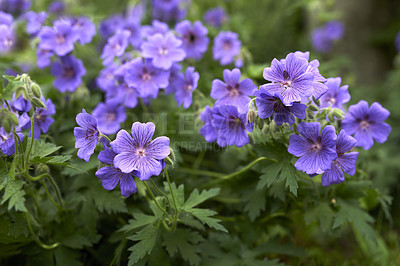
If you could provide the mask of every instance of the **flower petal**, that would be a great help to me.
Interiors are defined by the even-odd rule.
[[[337,184],[343,182],[344,182],[344,174],[340,168],[335,164],[332,164],[332,167],[324,172],[322,175],[321,182],[322,180],[322,185],[326,187],[332,184]]]
[[[132,126],[132,130],[131,128],[134,143],[136,147],[144,147],[150,142],[152,137],[153,137],[155,130],[155,125],[151,122],[145,123],[135,122]]]

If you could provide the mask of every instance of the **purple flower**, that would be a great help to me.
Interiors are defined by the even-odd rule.
[[[58,56],[64,56],[70,52],[74,49],[74,42],[78,40],[79,36],[73,29],[70,21],[62,20],[58,20],[54,22],[54,26],[53,28],[46,26],[43,27],[39,33],[38,36],[40,40],[40,46],[41,48],[54,51]]]
[[[96,35],[96,28],[94,24],[89,18],[83,16],[79,17],[70,19],[72,27],[72,28],[76,33],[78,35],[78,39],[81,45],[91,42],[93,37]]]
[[[216,141],[218,136],[216,127],[214,129],[213,122],[213,118],[214,110],[208,106],[206,106],[203,112],[200,114],[200,118],[204,123],[203,127],[200,130],[200,134],[204,136],[205,140],[208,142],[212,142]]]
[[[143,57],[152,59],[152,63],[155,67],[160,68],[166,70],[170,69],[173,63],[182,61],[186,56],[185,52],[181,47],[182,41],[178,39],[174,36],[172,32],[169,32],[164,35],[158,33],[148,37],[146,42],[141,45],[142,53]]]
[[[207,36],[208,30],[204,27],[200,21],[195,21],[192,26],[190,21],[186,20],[177,24],[175,28],[179,36],[183,42],[182,46],[186,53],[187,58],[200,59],[207,50],[209,42],[209,38]]]
[[[169,11],[177,7],[180,2],[180,0],[153,0],[153,4],[154,8],[157,8],[165,10],[165,11]]]
[[[235,56],[239,55],[241,47],[241,42],[238,38],[238,34],[233,32],[227,31],[222,31],[214,38],[213,49],[213,56],[214,60],[219,60],[221,65],[225,65],[229,64],[233,62]]]
[[[13,21],[13,16],[10,14],[4,12],[0,10],[0,25],[3,24],[8,25],[6,26],[11,26],[11,25]]]
[[[53,62],[51,70],[51,74],[57,78],[53,81],[53,86],[57,88],[61,92],[69,91],[72,92],[76,90],[80,86],[82,82],[82,77],[87,73],[81,60],[78,59],[71,55],[62,57],[60,62]]]
[[[14,154],[15,152],[15,140],[14,136],[12,132],[7,133],[2,126],[1,128],[0,126],[0,149],[3,154],[9,156]],[[20,132],[15,133],[18,135],[20,141],[23,142],[24,138],[24,135]],[[18,137],[17,140],[18,142]]]
[[[99,135],[100,133],[98,129],[97,123],[97,119],[93,116],[89,114],[83,109],[81,114],[80,112],[76,117],[76,121],[79,126],[74,128],[74,134],[76,139],[75,148],[78,148],[77,156],[82,159],[83,159],[87,162],[89,161],[92,154],[93,154],[99,139]]]
[[[399,31],[396,36],[395,43],[396,48],[399,53],[400,53],[400,31]]]
[[[26,29],[28,34],[32,35],[36,35],[40,30],[44,22],[46,21],[47,17],[47,13],[45,12],[36,13],[33,11],[28,11],[24,16],[24,17],[27,21]]]
[[[339,86],[341,85],[341,80],[340,76],[335,78],[328,78],[325,84],[329,89],[325,94],[324,93],[320,99],[322,109],[323,108],[331,106],[333,108],[338,108],[342,110],[343,110],[343,104],[348,102],[351,98],[349,93],[348,90],[348,85]]]
[[[282,101],[284,105],[289,106],[296,102],[301,101],[302,97],[307,97],[311,96],[314,90],[314,74],[308,71],[307,72],[309,65],[307,60],[301,57],[296,56],[294,53],[290,53],[282,63],[276,59],[272,60],[271,67],[264,68],[263,75],[264,79],[273,82],[261,86],[259,86],[272,94],[278,93],[282,95]]]
[[[130,32],[126,30],[119,30],[110,38],[109,38],[107,43],[104,47],[101,57],[104,61],[103,60],[103,65],[107,65],[111,64],[114,59],[114,57],[119,57],[123,55],[125,51],[129,44],[128,41],[129,36],[130,38]]]
[[[102,133],[107,134],[113,134],[117,132],[120,128],[120,123],[123,123],[126,119],[125,110],[123,106],[117,106],[116,102],[111,101],[106,103],[99,103],[93,111],[92,113],[94,117],[96,117],[98,121],[98,127]]]
[[[15,40],[15,35],[13,30],[11,26],[8,26],[4,24],[0,24],[0,54],[2,53],[9,52],[12,48],[14,46]]]
[[[341,130],[337,138],[336,143],[336,147],[337,157],[332,163],[330,169],[326,170],[322,175],[322,185],[327,186],[332,184],[336,184],[344,182],[344,172],[350,175],[354,175],[356,171],[356,163],[358,156],[358,152],[348,152],[355,146],[356,142],[354,138],[350,136],[343,130]]]
[[[134,18],[130,18],[125,21],[124,28],[124,29],[129,31],[130,33],[129,42],[133,47],[138,48],[139,48],[142,43],[142,37],[140,21],[138,21]]]
[[[315,29],[312,33],[312,40],[313,46],[316,51],[326,53],[332,50],[333,46],[333,42],[342,38],[345,29],[343,23],[336,21],[330,21],[323,26]]]
[[[137,171],[133,171],[132,173],[124,173],[119,169],[113,166],[113,161],[117,154],[111,149],[105,146],[105,149],[99,153],[98,157],[99,161],[110,166],[103,167],[98,170],[95,174],[101,181],[104,189],[109,190],[113,190],[118,184],[120,182],[121,195],[124,197],[129,197],[132,193],[136,193],[137,189],[136,185],[133,178],[131,174],[138,175]]]
[[[342,127],[348,134],[353,135],[357,141],[355,146],[362,147],[366,150],[368,150],[373,146],[374,140],[379,143],[382,143],[386,141],[388,136],[391,131],[391,126],[383,122],[389,117],[390,113],[387,109],[382,107],[379,103],[375,102],[369,107],[367,102],[362,100],[355,105],[350,106],[347,114],[342,122]]]
[[[127,131],[122,130],[118,133],[115,141],[111,142],[112,149],[118,154],[114,159],[114,165],[125,173],[129,173],[135,170],[139,172],[138,178],[143,181],[150,179],[151,176],[160,174],[163,168],[163,160],[170,154],[170,150],[169,146],[170,142],[169,138],[162,136],[163,137],[158,137],[152,141],[151,140],[154,134],[155,129],[155,125],[150,122],[145,124],[136,121],[132,126],[131,133],[132,131],[132,137]]]
[[[166,95],[167,94],[174,93],[181,84],[183,79],[183,77],[181,71],[182,66],[179,64],[173,64],[170,70],[169,69],[170,74],[169,76],[168,85],[165,90]]]
[[[252,132],[253,128],[253,124],[246,121],[246,114],[239,114],[237,107],[229,105],[222,105],[214,108],[213,118],[212,122],[212,126],[218,131],[217,144],[222,147],[232,145],[236,145],[237,147],[241,147],[251,142],[247,133],[248,132]]]
[[[63,2],[64,1],[55,1],[53,2],[49,5],[48,10],[49,13],[58,14],[58,15],[62,14],[65,8],[65,6]]]
[[[48,132],[49,128],[54,121],[54,119],[50,116],[55,114],[56,112],[55,107],[51,100],[49,99],[48,98],[45,104],[47,109],[41,108],[37,108],[34,114],[34,137],[35,139],[39,139],[41,135],[41,131],[44,134]],[[41,100],[44,102],[44,98],[42,96]],[[30,124],[28,122],[27,126],[29,127]]]
[[[96,83],[99,88],[104,92],[117,90],[116,89],[118,84],[117,79],[114,73],[114,71],[118,69],[118,65],[114,64],[112,64],[108,66],[101,70],[96,80]]]
[[[3,0],[1,1],[0,2],[0,10],[2,10],[9,13],[23,13],[30,9],[31,5],[31,0]]]
[[[22,95],[17,98],[13,98],[12,102],[11,103],[11,108],[17,112],[29,112],[31,108],[31,105],[29,101],[27,100],[26,100]]]
[[[192,102],[192,95],[193,91],[197,88],[199,77],[200,77],[198,72],[195,72],[195,68],[193,67],[188,67],[184,75],[182,73],[182,81],[175,93],[175,99],[177,102],[179,107],[182,104],[185,109],[189,108]]]
[[[188,4],[188,1],[176,0],[153,0],[153,5],[152,14],[154,19],[156,19],[164,21],[179,21],[183,19],[186,15],[186,6],[184,6]]]
[[[236,68],[231,71],[227,69],[223,70],[223,75],[225,83],[219,79],[215,79],[212,84],[211,96],[213,99],[217,99],[215,106],[226,105],[231,105],[236,106],[240,113],[246,113],[250,99],[249,95],[252,95],[253,91],[257,88],[255,84],[248,78],[241,80],[241,70]]]
[[[106,19],[100,23],[99,29],[100,35],[104,38],[106,38],[116,33],[118,29],[122,29],[124,24],[124,18],[122,15],[118,14],[116,14]]]
[[[203,18],[206,24],[216,27],[221,27],[224,22],[227,21],[227,15],[225,11],[222,7],[218,7],[209,10],[206,12]]]
[[[139,96],[143,98],[148,97],[156,98],[158,94],[159,88],[166,88],[168,85],[169,72],[161,70],[156,68],[152,65],[150,60],[144,60],[144,63],[141,58],[137,58],[127,63],[125,67],[125,80],[128,85],[137,89],[139,93]]]
[[[168,24],[165,23],[157,20],[154,20],[153,19],[151,27],[150,25],[144,25],[142,28],[143,37],[147,38],[148,37],[153,35],[157,33],[164,34],[166,34],[169,30]]]
[[[115,101],[119,103],[122,103],[125,107],[130,108],[134,108],[138,104],[138,100],[139,94],[136,88],[130,86],[125,82],[121,82],[121,83],[116,89],[116,93],[113,95],[107,96],[109,97],[108,101]]]
[[[321,126],[319,122],[311,122],[309,123],[301,122],[297,128],[301,136],[293,134],[289,139],[289,143],[288,152],[299,158],[295,164],[296,169],[305,172],[310,175],[315,174],[319,174],[326,170],[330,169],[332,163],[337,157],[336,148],[336,137],[335,128],[330,125],[325,126],[321,133]]]
[[[37,65],[39,68],[43,68],[49,66],[51,63],[51,58],[54,54],[55,53],[51,50],[45,48],[44,49],[40,43],[37,48],[36,54],[37,58]]]
[[[274,120],[278,127],[285,123],[289,123],[291,126],[295,121],[295,117],[298,117],[300,119],[305,119],[306,115],[306,110],[307,106],[303,104],[299,103],[295,103],[291,106],[285,106],[282,102],[282,97],[278,92],[274,95],[271,94],[263,88],[259,88],[261,89],[255,91],[254,94],[256,97],[256,103],[258,110],[258,114],[261,119],[266,119],[274,114]]]

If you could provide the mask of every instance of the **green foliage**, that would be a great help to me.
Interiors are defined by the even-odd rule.
[[[128,238],[129,240],[136,241],[140,241],[134,245],[127,250],[131,251],[129,258],[129,262],[128,265],[133,265],[136,263],[145,256],[151,253],[151,252],[153,248],[156,243],[158,228],[153,226],[154,225],[148,225]]]

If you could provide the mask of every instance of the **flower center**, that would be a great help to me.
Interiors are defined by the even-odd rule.
[[[64,69],[64,77],[69,78],[73,78],[75,76],[75,72],[73,68],[69,67],[68,67]]]
[[[229,85],[227,87],[229,91],[229,95],[232,96],[236,96],[240,94],[239,89],[239,84],[237,84],[233,87]]]
[[[188,36],[188,38],[187,36],[188,41],[192,43],[195,42],[196,38],[196,36],[191,32]]]
[[[114,44],[112,46],[113,51],[114,50],[120,50],[121,49],[121,45],[118,43]]]
[[[7,47],[11,47],[13,43],[13,40],[10,38],[6,38],[4,41],[4,45]]]
[[[231,129],[235,129],[241,125],[241,123],[242,123],[240,118],[236,117],[230,117],[229,126]]]
[[[192,91],[193,87],[193,86],[189,84],[189,85],[184,86],[184,88],[183,89],[188,91]]]
[[[85,135],[85,140],[86,140],[93,137],[96,133],[96,131],[91,129],[88,129]]]
[[[137,151],[137,155],[139,155],[141,157],[146,156],[145,151],[146,150],[142,148],[138,148]]]
[[[147,81],[151,79],[151,75],[147,73],[145,73],[142,75],[142,79],[145,81]]]
[[[109,121],[115,121],[116,119],[116,114],[114,113],[107,113],[106,116],[106,120]]]
[[[64,43],[65,41],[65,39],[63,35],[59,34],[57,34],[56,39],[57,43],[60,44]]]
[[[362,129],[367,130],[368,129],[370,125],[368,121],[364,120],[362,122],[361,120],[360,127]]]
[[[168,50],[164,47],[161,47],[159,50],[159,54],[162,55],[167,55],[168,54]]]
[[[317,151],[321,150],[322,147],[320,143],[313,143],[315,144],[311,145],[310,150],[313,151]]]
[[[223,50],[231,50],[232,46],[232,45],[229,41],[225,41],[223,45]]]

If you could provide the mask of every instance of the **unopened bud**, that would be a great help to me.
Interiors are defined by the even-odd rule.
[[[11,130],[11,125],[8,119],[3,119],[2,124],[2,126],[7,133],[9,133]]]
[[[31,102],[35,107],[42,108],[46,108],[46,107],[42,101],[40,99],[36,98],[32,98],[31,101]]]
[[[170,153],[168,157],[173,161],[177,160],[176,159],[175,154],[172,148],[170,148]]]
[[[170,157],[167,157],[164,159],[166,164],[173,166],[174,164],[174,163],[171,159]]]
[[[15,93],[16,95],[15,99],[16,98],[18,99],[22,94],[23,98],[27,99],[27,93],[25,88],[24,87],[21,87],[17,88]]]
[[[313,102],[318,106],[320,106],[320,100],[318,99],[317,101],[314,96],[312,96]]]
[[[41,95],[41,90],[39,86],[37,85],[39,84],[33,83],[31,85],[32,92],[35,97],[40,98],[42,94]]]
[[[36,167],[35,172],[36,173],[34,174],[39,175],[46,173],[49,173],[49,167],[45,164],[40,164]]]
[[[317,106],[313,105],[309,105],[308,108],[309,110],[314,111],[318,111],[319,109]]]
[[[334,108],[332,113],[333,115],[334,116],[340,119],[342,119],[344,116],[344,112],[341,110],[337,108]]]
[[[249,110],[247,114],[247,118],[246,119],[247,123],[254,123],[256,119],[256,115],[255,111],[251,110]]]
[[[334,122],[335,118],[334,120],[334,117],[332,113],[329,113],[328,116],[330,122]]]
[[[15,114],[10,112],[9,115],[10,122],[13,124],[11,125],[18,126],[19,122],[18,118]]]
[[[258,118],[257,121],[257,125],[260,130],[262,130],[264,125],[264,123],[262,119],[260,118]]]

